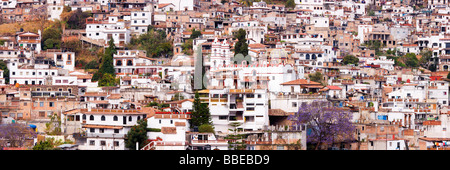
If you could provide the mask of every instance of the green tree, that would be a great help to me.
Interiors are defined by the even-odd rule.
[[[381,53],[380,49],[382,46],[381,41],[379,40],[369,40],[371,41],[367,41],[363,44],[366,46],[370,49],[373,50],[375,50],[376,55],[379,55]]]
[[[422,67],[427,69],[433,72],[437,71],[438,59],[433,58],[432,53],[432,51],[428,50],[424,50],[420,52],[421,57],[422,56],[419,61],[419,65]]]
[[[415,54],[413,53],[407,53],[404,57],[404,62],[407,67],[410,67],[415,68],[419,66],[419,62]]]
[[[187,55],[192,55],[193,51],[193,40],[191,39],[186,40],[184,43],[183,43],[181,47],[182,47],[182,52]]]
[[[113,74],[114,76],[115,72],[113,62],[113,56],[116,52],[116,47],[114,43],[114,39],[112,38],[108,41],[108,45],[109,45],[106,49],[104,55],[103,54],[101,65],[99,70],[101,72],[99,73],[106,74],[106,73]]]
[[[194,39],[202,35],[201,32],[202,31],[199,31],[195,30],[195,27],[192,31],[192,34],[191,34],[189,39]]]
[[[342,61],[345,65],[352,64],[358,65],[359,61],[360,60],[356,57],[352,55],[346,55]]]
[[[231,150],[244,150],[246,147],[246,145],[243,139],[245,138],[245,135],[243,134],[238,134],[238,127],[242,125],[242,123],[238,122],[233,122],[228,125],[233,127],[233,129],[228,129],[233,132],[235,132],[227,135],[228,136],[224,138],[227,139],[228,139],[228,148]]]
[[[447,76],[447,79],[450,79],[450,71]]]
[[[141,35],[137,38],[133,37],[130,42],[131,43],[127,45],[127,48],[131,49],[135,49],[144,50],[147,52],[147,57],[168,57],[173,55],[173,47],[172,42],[165,38],[167,37],[167,36],[165,32],[161,30],[155,30],[152,26],[148,26],[149,29],[147,33]]]
[[[92,17],[92,13],[88,11],[82,12],[80,8],[70,13],[69,16],[66,21],[66,25],[68,29],[85,29],[86,27],[86,18],[91,17]]]
[[[198,92],[196,92],[193,104],[193,110],[191,113],[190,125],[191,127],[192,128],[196,126],[198,127],[205,124],[211,124],[211,119],[208,105],[205,103],[201,103]]]
[[[120,80],[119,78],[115,78],[115,75],[114,75],[107,73],[102,76],[102,77],[98,82],[98,86],[102,87],[107,86],[115,86],[119,84]]]
[[[173,101],[184,100],[184,96],[182,95],[180,94],[182,93],[176,93],[173,97],[172,95],[171,101]]]
[[[200,133],[215,133],[214,127],[212,125],[208,124],[204,124],[200,125],[198,129]]]
[[[55,148],[51,141],[50,141],[44,140],[46,141],[41,141],[34,146],[33,149],[34,150],[60,150],[59,148]]]
[[[291,9],[295,8],[296,5],[294,0],[287,0],[285,4],[285,7],[288,8],[293,8]]]
[[[125,147],[131,150],[136,150],[136,144],[138,141],[139,145],[139,148],[141,148],[146,145],[146,142],[148,138],[147,135],[147,131],[148,131],[147,127],[147,123],[145,119],[140,119],[142,120],[138,120],[137,125],[135,125],[128,131],[127,136],[125,142]]]
[[[307,76],[311,79],[309,80],[320,83],[323,85],[325,84],[322,82],[323,78],[323,74],[320,72],[316,72],[312,74],[310,74]]]
[[[247,56],[248,54],[248,45],[246,41],[246,32],[245,30],[241,28],[235,34],[235,38],[238,39],[238,43],[237,41],[234,48],[235,54],[235,55],[240,54]]]
[[[61,22],[59,21],[57,21],[45,29],[44,30],[42,34],[42,38],[41,42],[42,48],[43,50],[50,49],[59,49],[61,46],[61,39],[62,35]]]
[[[4,60],[0,60],[0,69],[3,70],[3,76],[5,80],[5,84],[9,84],[9,70],[5,61]]]

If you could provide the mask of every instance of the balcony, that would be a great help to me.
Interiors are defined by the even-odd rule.
[[[327,99],[325,94],[321,94],[315,93],[317,94],[286,94],[288,95],[279,94],[275,97],[277,97],[277,99],[322,99],[326,100]]]
[[[243,103],[241,102],[236,102],[234,103],[230,103],[230,108],[229,106],[230,111],[242,111],[244,110]]]
[[[291,126],[287,125],[283,126],[284,125],[279,125],[275,126],[264,126],[263,129],[265,131],[276,131],[280,132],[295,131],[305,131],[307,127],[305,126],[307,125],[289,125]]]
[[[124,139],[126,135],[124,134],[116,134],[100,133],[87,133],[86,136],[88,138],[111,138],[120,139]]]

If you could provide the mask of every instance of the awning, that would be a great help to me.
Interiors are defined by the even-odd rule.
[[[199,93],[209,93],[209,89],[204,89],[206,90],[201,90],[197,92]]]

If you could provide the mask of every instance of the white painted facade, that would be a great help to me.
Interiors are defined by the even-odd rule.
[[[137,125],[137,121],[145,118],[146,114],[134,111],[129,110],[115,109],[107,109],[103,110],[91,109],[90,111],[86,109],[81,111],[83,115],[81,121],[86,121],[82,125],[83,130],[86,132],[86,144],[82,147],[84,151],[85,150],[128,150],[125,147],[125,136],[131,128],[132,126]]]

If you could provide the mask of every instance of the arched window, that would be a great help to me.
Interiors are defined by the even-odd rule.
[[[129,120],[127,121],[131,122],[132,120],[132,116],[129,116]]]
[[[122,66],[122,60],[116,60],[116,66]]]
[[[140,120],[140,116],[139,117],[138,115],[137,120]]]
[[[133,66],[133,61],[131,60],[127,60],[127,66]]]
[[[83,121],[84,120],[86,120],[86,115],[84,113],[82,116]]]
[[[316,60],[316,55],[314,53],[312,56],[313,61],[315,58]]]
[[[114,116],[113,119],[113,121],[118,121],[118,117],[116,116]]]
[[[94,120],[94,116],[92,114],[90,117],[90,120],[94,121],[92,120]]]
[[[106,119],[104,115],[101,117],[101,121],[105,121],[105,119]]]
[[[308,60],[310,59],[310,55],[308,54],[306,54],[305,59]]]

